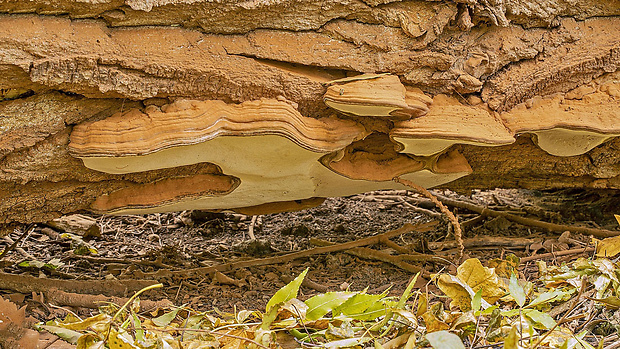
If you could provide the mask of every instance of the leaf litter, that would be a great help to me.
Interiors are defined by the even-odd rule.
[[[387,293],[370,294],[365,290],[320,293],[303,301],[297,298],[308,269],[301,271],[296,278],[273,294],[265,309],[230,313],[215,310],[203,312],[184,306],[147,312],[141,311],[139,298],[135,297],[125,304],[110,304],[100,307],[97,315],[84,319],[69,315],[63,319],[54,319],[38,326],[76,345],[78,349],[103,348],[364,348],[390,349],[399,348],[581,348],[585,349],[615,347],[586,322],[576,326],[574,320],[592,318],[593,312],[604,312],[620,307],[620,265],[605,258],[597,257],[551,267],[542,261],[538,262],[539,279],[530,281],[523,280],[513,273],[508,277],[498,275],[493,268],[484,267],[477,258],[466,259],[458,268],[456,274],[442,273],[433,275],[432,281],[444,292],[428,302],[429,287],[414,288],[419,275],[412,277],[405,291],[398,298]],[[614,334],[606,336],[617,340],[620,322],[609,319]],[[552,309],[571,303],[571,308],[554,316]],[[508,259],[512,264],[517,260],[512,254]]]

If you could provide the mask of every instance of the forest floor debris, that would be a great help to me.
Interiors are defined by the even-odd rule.
[[[142,287],[162,280],[164,287],[141,295],[144,300],[170,302],[197,312],[213,311],[234,313],[244,309],[256,310],[264,307],[274,293],[292,280],[300,271],[310,267],[297,296],[301,300],[331,292],[361,292],[366,289],[367,294],[381,294],[387,291],[386,298],[403,294],[413,273],[384,262],[386,257],[424,269],[415,287],[427,287],[430,301],[440,300],[451,311],[435,282],[430,282],[434,274],[457,274],[458,246],[448,232],[449,226],[442,217],[432,230],[423,232],[403,231],[390,239],[380,238],[380,234],[400,229],[405,223],[420,224],[437,220],[437,209],[423,198],[406,191],[384,191],[346,198],[329,199],[321,206],[306,211],[262,216],[204,212],[187,212],[138,216],[95,216],[103,236],[85,238],[68,235],[39,225],[16,245],[31,256],[33,260],[14,250],[0,260],[0,268],[14,277],[37,280],[41,286],[47,283],[104,282],[135,283],[130,290],[125,289],[112,296],[127,297],[134,293],[142,276],[162,270],[174,272],[155,281],[144,280]],[[519,225],[503,217],[490,217],[457,207],[454,212],[462,224],[465,259],[478,258],[485,264],[493,258],[501,260],[512,252],[523,259],[518,269],[519,280],[535,281],[540,275],[537,265],[544,261],[554,267],[569,263],[580,256],[592,256],[594,246],[589,236],[574,233],[554,234],[535,227]],[[470,198],[447,192],[438,193],[448,198],[527,218],[619,232],[610,208],[612,204],[586,206],[594,213],[582,218],[583,206],[575,205],[575,212],[563,211],[552,205],[543,205],[538,192],[506,191],[474,192]],[[41,290],[18,290],[0,286],[0,296],[21,307],[26,306],[30,315],[41,321],[63,318],[72,312],[83,318],[91,315],[92,310],[80,305],[92,305],[96,300],[94,289],[58,289],[71,293],[72,304],[61,304],[62,297],[49,297]],[[311,255],[277,264],[252,265],[252,260],[268,260],[312,249],[319,240],[367,248],[356,256],[345,251]],[[184,271],[234,263],[248,263],[243,268],[183,276]],[[17,239],[27,227],[19,227],[10,237]],[[606,210],[603,220],[594,209]],[[0,252],[10,244],[0,242]],[[602,321],[599,311],[592,321]],[[250,227],[256,239],[248,239]],[[617,311],[609,310],[608,316],[616,316]],[[123,301],[107,297],[117,304]],[[366,238],[374,244],[363,243]],[[423,209],[434,214],[425,215]],[[556,203],[565,199],[558,196]],[[421,210],[412,210],[410,204]],[[582,222],[571,221],[578,217]]]

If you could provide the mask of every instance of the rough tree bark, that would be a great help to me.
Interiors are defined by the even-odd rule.
[[[447,183],[434,177],[427,183],[459,190],[500,187],[620,189],[620,17],[620,0],[475,0],[433,1],[351,0],[327,1],[153,0],[0,0],[0,223],[46,221],[67,213],[83,210],[126,212],[149,212],[193,208],[236,208],[281,201],[308,199],[316,196],[345,195],[372,189],[397,187],[390,178],[419,171],[436,176],[448,171],[462,177]],[[432,156],[414,154],[393,133],[410,119],[438,116],[436,130],[409,129],[421,140],[444,139],[442,121],[481,113],[502,125],[512,141],[487,147],[470,140],[484,135],[456,136],[452,146]],[[540,148],[548,125],[526,126],[557,114],[556,127],[596,133],[576,136],[602,143],[579,154],[561,149],[562,157]],[[224,144],[223,148],[201,148],[202,153],[218,153],[271,165],[271,171],[235,173],[225,159],[174,162],[169,166],[158,165],[166,153],[167,161],[178,156],[174,149],[200,144]],[[222,109],[222,120],[240,114],[223,136],[220,128],[201,138],[183,138],[195,120],[177,129],[173,124],[194,110],[195,117],[218,121],[212,105]],[[160,154],[135,171],[110,173],[85,166],[82,159],[123,158]],[[308,168],[280,177],[273,175],[297,166],[293,158],[279,163],[276,156],[260,159],[278,136],[295,146]],[[389,76],[399,77],[393,91],[409,114],[382,111],[396,108],[374,93],[372,82]],[[345,78],[340,92],[345,110],[329,107],[324,96],[332,81]],[[352,107],[346,97],[359,86],[364,101]],[[149,135],[149,122],[159,122],[170,134]],[[134,153],[124,150],[126,139],[139,145]],[[237,150],[217,139],[228,137],[240,145]],[[466,162],[472,171],[445,168]],[[377,116],[355,114],[359,110],[377,110]],[[235,191],[250,199],[236,202]],[[415,109],[408,98],[412,94],[418,97]],[[569,117],[583,124],[562,124]],[[364,72],[384,75],[355,76]],[[192,101],[222,101],[202,104]]]

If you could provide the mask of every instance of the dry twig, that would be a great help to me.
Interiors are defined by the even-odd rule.
[[[539,259],[550,258],[569,255],[574,254],[587,253],[595,251],[595,247],[588,247],[584,248],[572,249],[561,251],[542,254],[526,257],[521,258],[521,262],[523,263]]]
[[[92,309],[96,309],[105,303],[123,304],[127,302],[129,298],[124,298],[112,296],[97,295],[73,293],[61,291],[57,289],[51,289],[44,293],[48,301],[57,305],[88,308]],[[153,301],[147,299],[143,300],[140,300],[140,306],[142,310],[147,310],[172,306],[172,303],[167,299],[159,301]]]
[[[437,198],[446,205],[464,209],[484,215],[494,217],[503,217],[509,220],[523,225],[536,227],[551,231],[556,231],[561,232],[568,231],[590,235],[601,238],[616,236],[620,235],[620,231],[614,231],[583,227],[578,227],[566,225],[545,222],[533,219],[522,217],[508,213],[493,210],[474,204],[445,197],[441,195],[437,195]]]
[[[30,224],[14,242],[9,236],[5,236],[3,239],[11,244],[6,247],[0,255],[0,260],[9,252],[14,249],[24,256],[29,259],[35,259],[34,257],[22,249],[17,247],[20,241],[21,241],[34,230],[34,224]]]
[[[11,290],[21,293],[46,292],[50,289],[55,288],[67,292],[98,294],[103,294],[109,296],[124,296],[129,293],[137,291],[153,284],[153,281],[145,280],[66,280],[39,278],[28,275],[16,275],[0,272],[0,289]]]

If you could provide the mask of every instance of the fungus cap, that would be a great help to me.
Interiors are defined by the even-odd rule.
[[[620,136],[620,96],[614,92],[620,88],[620,82],[612,82],[590,88],[580,87],[564,95],[558,94],[543,98],[535,98],[514,108],[510,111],[501,115],[506,125],[515,133],[531,133],[535,135],[534,140],[539,147],[551,155],[560,156],[574,156],[583,154],[613,137]]]
[[[103,172],[116,173],[136,172],[166,167],[172,167],[207,161],[203,158],[209,154],[192,153],[190,147],[210,142],[211,152],[217,152],[218,142],[211,141],[224,137],[250,137],[254,145],[259,147],[261,136],[268,142],[271,136],[283,137],[290,141],[282,143],[289,147],[298,147],[317,153],[329,153],[343,148],[352,142],[364,136],[366,132],[363,127],[353,121],[334,118],[315,119],[303,116],[287,102],[263,99],[235,105],[217,101],[197,101],[181,100],[161,108],[149,107],[143,112],[136,109],[98,121],[80,124],[73,129],[69,146],[72,155],[83,159],[86,166]],[[158,159],[159,163],[149,161],[146,156],[164,151],[167,155]],[[183,158],[175,157],[173,149],[178,149]]]
[[[332,81],[328,87],[323,99],[326,105],[343,113],[361,116],[382,116],[408,119],[426,114],[428,109],[429,98],[418,90],[407,91],[397,76],[382,74],[365,74],[358,76]]]
[[[495,115],[483,106],[472,106],[464,105],[455,98],[440,94],[434,97],[432,106],[427,114],[411,120],[396,122],[390,133],[393,139],[404,146],[403,152],[421,156],[428,156],[439,153],[456,143],[483,146],[496,146],[510,144],[515,141],[512,134]]]

